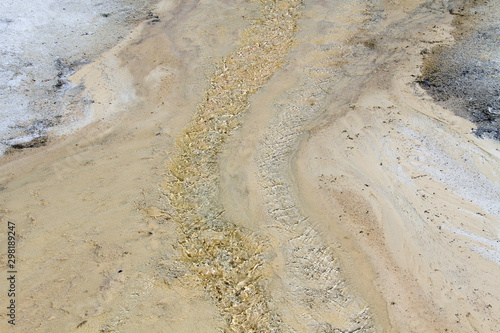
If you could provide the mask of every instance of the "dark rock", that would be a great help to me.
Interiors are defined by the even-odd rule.
[[[11,145],[11,148],[16,149],[35,148],[39,147],[44,146],[46,145],[48,141],[48,137],[46,136],[42,136],[33,139],[27,142],[19,143]]]

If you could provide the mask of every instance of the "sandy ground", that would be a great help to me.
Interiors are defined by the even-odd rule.
[[[495,141],[478,138],[470,131],[475,125],[436,104],[416,82],[422,65],[422,50],[453,42],[453,21],[447,2],[403,1],[280,1],[162,1],[154,11],[160,21],[144,23],[95,62],[84,66],[70,78],[72,83],[84,85],[94,122],[72,135],[52,139],[47,146],[4,155],[0,169],[0,202],[2,271],[6,271],[7,221],[15,222],[17,235],[16,327],[8,326],[5,310],[0,317],[0,330],[22,332],[239,332],[262,331],[289,332],[500,332],[500,289],[497,281],[500,274],[500,145]],[[7,279],[1,278],[2,302],[6,303]]]
[[[45,136],[50,132],[68,132],[88,124],[86,111],[86,107],[92,100],[81,95],[83,87],[78,84],[70,84],[67,78],[84,64],[94,61],[129,34],[131,29],[147,18],[154,19],[149,7],[153,4],[151,0],[121,0],[101,1],[97,0],[77,1],[30,0],[21,2],[7,0],[0,2],[0,38],[2,42],[0,49],[0,134],[0,155],[14,144],[29,142],[35,138]]]

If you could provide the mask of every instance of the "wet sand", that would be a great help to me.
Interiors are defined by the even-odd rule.
[[[90,110],[94,120],[75,134],[51,139],[49,145],[4,156],[0,168],[0,217],[4,226],[14,220],[17,229],[18,287],[16,328],[8,327],[6,314],[0,316],[1,330],[44,332],[64,331],[111,332],[251,332],[499,332],[500,291],[496,281],[500,271],[500,186],[499,181],[500,145],[495,141],[478,138],[470,131],[475,125],[435,103],[416,81],[421,73],[423,49],[453,42],[453,16],[445,4],[424,1],[338,2],[289,0],[275,4],[271,1],[163,1],[155,11],[160,21],[140,25],[124,41],[71,76],[72,83],[85,85],[84,95],[94,100]],[[1,248],[7,248],[6,227],[0,239]],[[0,288],[7,290],[5,279]]]

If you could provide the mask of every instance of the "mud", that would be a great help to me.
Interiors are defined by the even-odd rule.
[[[500,273],[500,191],[499,178],[500,148],[496,141],[478,138],[470,130],[472,123],[434,101],[417,82],[422,75],[423,55],[433,47],[454,45],[458,9],[443,1],[164,1],[127,38],[95,62],[85,65],[68,79],[71,84],[81,84],[93,121],[81,130],[34,149],[23,149],[5,156],[0,167],[0,212],[2,221],[15,221],[18,229],[20,262],[18,326],[22,331],[131,332],[498,332],[500,304],[497,279]],[[3,230],[0,246],[6,248]]]
[[[454,22],[456,38],[452,44],[433,48],[426,54],[426,59],[420,80],[421,86],[425,89],[438,101],[458,114],[476,123],[478,127],[473,131],[480,137],[488,137],[500,140],[500,104],[499,100],[500,92],[500,82],[498,78],[500,74],[500,43],[497,36],[500,32],[497,25],[499,11],[491,3],[471,1],[473,2],[457,2],[450,4],[454,7],[449,12],[456,16]]]
[[[39,137],[57,135],[62,133],[70,127],[77,129],[80,121],[85,126],[87,100],[83,99],[81,95],[83,87],[77,84],[71,84],[68,79],[74,72],[85,64],[94,61],[104,52],[114,46],[121,40],[140,22],[147,18],[155,1],[136,1],[118,0],[116,1],[89,1],[85,3],[75,3],[70,1],[56,2],[52,1],[17,3],[7,1],[0,3],[0,37],[3,41],[0,51],[0,115],[2,119],[0,126],[0,155],[13,145],[28,142]]]

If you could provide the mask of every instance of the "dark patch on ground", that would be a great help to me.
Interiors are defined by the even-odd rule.
[[[38,137],[26,142],[14,144],[10,148],[16,149],[37,148],[46,145],[48,141],[48,137],[46,136],[41,136],[43,137]]]
[[[496,24],[482,24],[479,29],[472,31],[462,31],[454,36],[458,39],[456,43],[450,46],[439,46],[434,48],[426,56],[421,76],[418,81],[422,87],[437,101],[457,114],[470,120],[477,124],[476,135],[480,137],[490,137],[500,141],[500,60],[497,56],[500,52],[500,27]],[[460,26],[464,26],[463,19],[475,20],[476,11],[460,9]]]
[[[68,77],[74,73],[82,66],[91,62],[89,59],[83,59],[75,61],[69,63],[61,58],[57,58],[54,62],[57,73],[57,78],[56,82],[53,87],[57,90],[62,88],[64,85],[68,84]]]

